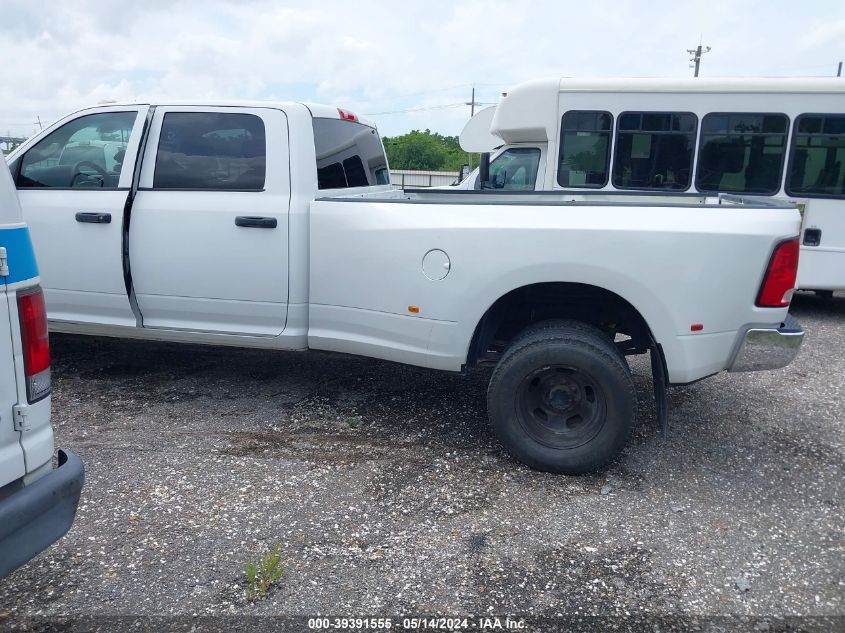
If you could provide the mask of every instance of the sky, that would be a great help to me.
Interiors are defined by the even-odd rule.
[[[701,42],[713,50],[703,56],[700,76],[832,76],[845,56],[845,3],[841,0],[755,0],[689,0],[543,1],[470,0],[413,2],[238,0],[40,0],[0,0],[0,135],[24,136],[74,110],[106,100],[140,100],[154,98],[304,100],[340,106],[375,120],[383,136],[423,129],[458,135],[470,114],[471,91],[474,85],[478,103],[493,104],[507,87],[538,77],[691,76],[688,50]]]

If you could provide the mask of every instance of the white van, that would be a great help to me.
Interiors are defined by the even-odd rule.
[[[84,468],[79,458],[69,451],[58,451],[57,468],[53,467],[53,433],[50,420],[51,392],[50,355],[44,299],[28,228],[23,221],[14,185],[5,161],[0,161],[0,577],[7,575],[64,535],[73,523],[84,479]]]
[[[752,79],[587,79],[553,78],[524,83],[508,91],[496,107],[479,112],[460,137],[465,151],[492,152],[486,188],[520,191],[558,190],[652,192],[722,193],[783,198],[799,206],[803,213],[798,287],[828,294],[845,287],[845,80],[833,78]],[[477,169],[456,188],[482,189]]]

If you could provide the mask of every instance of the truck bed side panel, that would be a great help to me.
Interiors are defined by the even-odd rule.
[[[540,282],[570,282],[594,285],[618,294],[638,310],[665,351],[671,382],[687,382],[726,368],[739,329],[748,324],[779,323],[787,310],[755,308],[754,301],[774,244],[798,233],[799,219],[795,209],[684,206],[612,205],[541,205],[457,203],[414,204],[406,201],[318,200],[311,205],[310,329],[308,346],[373,356],[456,371],[464,363],[474,329],[488,307],[510,290]],[[447,252],[451,266],[445,279],[433,282],[423,272],[423,257],[434,248]],[[692,333],[691,324],[704,324],[703,331]]]

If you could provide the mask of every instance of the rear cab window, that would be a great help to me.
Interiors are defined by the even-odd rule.
[[[322,190],[386,185],[390,183],[387,160],[380,137],[376,129],[357,121],[330,118],[314,117],[312,121],[315,144],[318,188]]]

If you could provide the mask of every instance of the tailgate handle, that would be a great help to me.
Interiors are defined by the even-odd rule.
[[[111,223],[111,213],[85,212],[78,212],[75,216],[76,221],[82,223],[98,223],[107,224]]]
[[[821,242],[821,237],[822,233],[821,229],[815,228],[806,228],[804,234],[803,245],[812,246],[819,246]]]
[[[235,225],[240,227],[261,228],[273,229],[277,227],[277,219],[273,217],[253,216],[237,216],[235,219]]]

